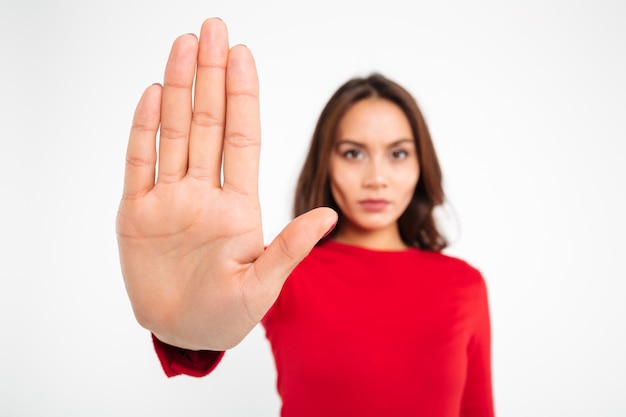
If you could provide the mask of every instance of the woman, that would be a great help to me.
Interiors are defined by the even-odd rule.
[[[125,190],[118,217],[120,256],[127,289],[138,321],[153,333],[156,351],[167,374],[207,375],[218,363],[224,351],[238,343],[261,320],[275,355],[283,416],[360,415],[492,416],[493,411],[491,387],[489,315],[484,281],[478,271],[462,261],[439,253],[447,244],[433,220],[433,209],[443,201],[440,168],[425,124],[416,102],[401,86],[379,75],[348,81],[333,96],[322,113],[296,190],[295,219],[264,251],[256,184],[259,150],[258,85],[251,55],[244,46],[229,48],[225,24],[216,18],[204,22],[199,42],[190,34],[176,39],[166,69],[164,87],[153,86],[146,90],[137,108],[129,142]],[[155,183],[156,150],[153,143],[160,126],[158,175]],[[191,98],[196,66],[194,108]]]

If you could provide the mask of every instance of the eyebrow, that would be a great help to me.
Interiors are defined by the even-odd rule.
[[[367,146],[360,142],[354,140],[348,139],[341,139],[336,142],[335,146],[348,145],[363,148]],[[388,148],[392,148],[408,142],[409,143],[415,144],[414,139],[407,138],[403,138],[393,142],[386,147]]]

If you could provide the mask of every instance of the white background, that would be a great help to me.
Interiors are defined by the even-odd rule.
[[[624,161],[626,144],[626,3],[617,1],[418,1],[318,0],[305,3],[292,1],[174,1],[40,2],[3,0],[0,7],[0,245],[0,416],[277,416],[280,404],[275,391],[273,360],[261,327],[228,354],[218,369],[207,378],[164,378],[147,333],[134,321],[118,265],[114,220],[122,186],[125,145],[135,104],[145,87],[160,80],[171,43],[178,34],[198,31],[205,17],[220,16],[230,25],[231,43],[246,43],[255,55],[261,79],[263,139],[260,185],[267,242],[288,222],[294,183],[319,111],[332,92],[349,77],[380,71],[410,89],[423,107],[444,169],[453,244],[447,252],[467,260],[483,271],[489,288],[493,327],[493,369],[496,410],[499,416],[626,416],[626,302]]]

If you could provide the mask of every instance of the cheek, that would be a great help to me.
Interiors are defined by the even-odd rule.
[[[335,201],[339,204],[341,200],[347,199],[350,193],[357,189],[358,181],[358,173],[353,169],[348,169],[340,163],[334,163],[331,161],[329,176],[330,178],[331,192]]]
[[[341,204],[341,185],[337,183],[338,175],[336,166],[331,159],[331,163],[329,168],[329,180],[331,195],[335,202],[339,205]]]
[[[350,216],[350,214],[354,209],[354,203],[359,198],[358,194],[360,189],[358,175],[351,170],[344,170],[332,171],[331,170],[330,183],[330,187],[331,193],[339,211],[341,216]]]
[[[408,186],[411,190],[411,194],[412,194],[416,187],[420,177],[420,174],[419,169],[417,172],[413,173],[413,175],[409,177],[410,179],[410,181],[408,181]]]
[[[419,169],[414,168],[402,170],[397,172],[395,178],[395,183],[397,187],[397,191],[404,194],[409,194],[412,196],[417,185],[420,175]]]
[[[331,175],[330,182],[330,189],[332,197],[335,203],[339,213],[340,217],[344,216],[347,210],[346,203],[346,199],[342,191],[342,187],[336,182]]]
[[[349,189],[345,183],[345,179],[340,176],[335,176],[331,175],[330,181],[330,185],[331,193],[335,201],[338,205],[342,205],[345,198],[345,190]]]

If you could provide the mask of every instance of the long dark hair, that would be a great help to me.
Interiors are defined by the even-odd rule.
[[[421,111],[412,95],[404,87],[376,73],[364,78],[353,78],[341,86],[332,96],[323,110],[315,128],[309,151],[300,174],[295,193],[294,215],[297,216],[314,208],[322,206],[331,207],[339,213],[339,224],[335,230],[339,230],[343,216],[331,193],[329,174],[330,156],[333,148],[338,125],[342,117],[352,105],[361,100],[372,97],[386,99],[398,105],[408,118],[415,139],[420,170],[420,176],[412,198],[407,208],[398,220],[398,226],[402,240],[406,245],[432,251],[440,251],[448,245],[447,240],[437,227],[433,212],[436,207],[444,202],[444,194],[442,186],[442,174],[429,131]]]

